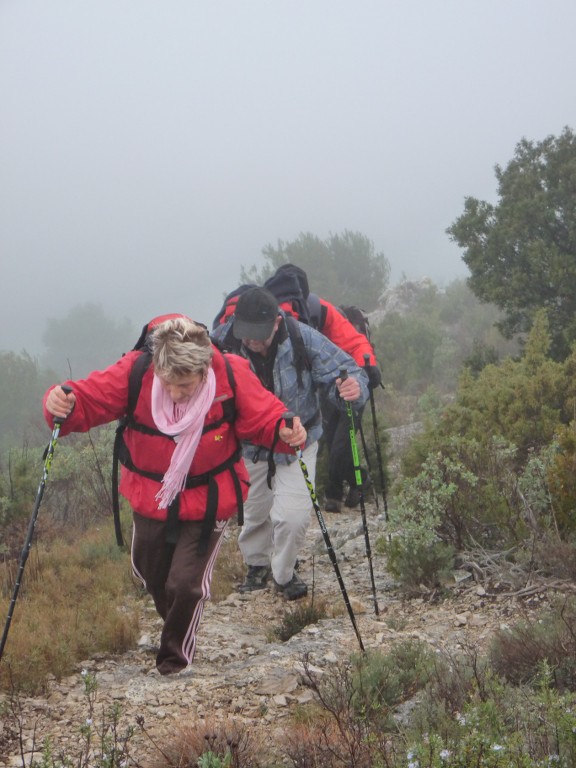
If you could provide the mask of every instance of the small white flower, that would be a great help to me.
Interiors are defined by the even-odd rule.
[[[465,716],[460,713],[457,713],[456,715],[456,719],[457,721],[460,725],[464,725],[466,724],[466,720]]]
[[[498,744],[494,744],[493,746],[492,744],[492,750],[495,751],[500,751],[504,749],[504,746]]]
[[[554,763],[559,762],[560,758],[559,759],[559,755],[555,754],[548,756],[549,763]]]
[[[86,720],[86,724],[87,726],[91,726],[93,722],[92,718],[87,718]]]
[[[81,672],[81,676],[84,677],[86,677],[88,675],[88,671],[85,669],[84,668]]]
[[[444,749],[440,751],[439,755],[442,760],[446,760],[450,755],[451,754],[450,750],[446,749]]]
[[[419,768],[419,762],[417,761],[412,761],[408,763],[408,768]]]

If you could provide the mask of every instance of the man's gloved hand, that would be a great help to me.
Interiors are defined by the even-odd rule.
[[[369,380],[369,385],[372,390],[380,386],[382,382],[382,378],[380,370],[377,366],[368,365],[363,369],[365,370]]]

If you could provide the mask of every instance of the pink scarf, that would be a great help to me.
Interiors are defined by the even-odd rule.
[[[167,508],[179,492],[184,489],[187,476],[200,440],[206,415],[213,401],[216,387],[214,371],[209,367],[206,380],[199,385],[190,398],[181,404],[174,403],[155,374],[153,378],[151,401],[152,415],[157,428],[163,433],[174,437],[177,444],[172,457],[170,465],[162,480],[162,487],[155,497],[159,502],[159,509]]]

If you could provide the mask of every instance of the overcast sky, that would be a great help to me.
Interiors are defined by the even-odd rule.
[[[225,292],[237,286],[241,265],[263,264],[262,247],[309,231],[322,239],[349,229],[367,236],[392,265],[392,281],[429,276],[441,285],[468,274],[458,249],[444,231],[462,211],[465,195],[495,200],[494,164],[507,165],[520,138],[538,141],[576,125],[576,2],[572,0],[199,0],[0,0],[0,348],[39,353],[47,317],[64,317],[74,304],[99,302],[112,317],[130,317],[138,328],[153,315],[178,310],[210,324]]]

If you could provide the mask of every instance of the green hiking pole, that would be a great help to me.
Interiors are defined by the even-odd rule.
[[[335,554],[316,495],[312,481],[310,479],[307,467],[304,461],[302,448],[294,448],[317,517],[330,560],[333,566],[340,588],[348,613],[362,652],[366,651],[365,650],[357,625],[356,620],[341,574]],[[292,428],[294,414],[290,412],[286,412],[283,417],[287,427]]]
[[[376,411],[374,396],[372,388],[369,386],[369,392],[371,409],[374,435],[381,485],[384,507],[385,521],[388,522],[388,512],[386,488],[386,484],[383,466]],[[370,355],[364,354],[365,367],[369,365]]]
[[[374,487],[372,476],[372,468],[367,445],[362,424],[361,417],[358,420],[358,428],[360,433],[363,451],[367,465],[368,479],[374,490],[373,494],[376,507],[377,511],[380,511],[378,495]]]
[[[34,531],[47,479],[51,466],[55,447],[60,431],[64,419],[55,417],[53,429],[49,444],[45,452],[44,459],[43,473],[39,485],[31,519],[29,525],[26,539],[22,550],[13,592],[3,633],[0,643],[0,661],[2,658],[13,615],[16,602],[19,592],[26,562],[31,548]],[[72,391],[71,387],[66,386],[62,388],[66,394]]]
[[[350,440],[355,476],[356,486],[359,493],[360,507],[365,540],[365,548],[368,561],[375,612],[378,617],[379,610],[376,593],[370,541],[366,516],[365,504],[362,479],[357,445],[356,441],[354,417],[350,401],[345,401],[346,409],[349,420],[349,428]],[[340,377],[343,382],[348,376],[347,369],[340,369]]]

